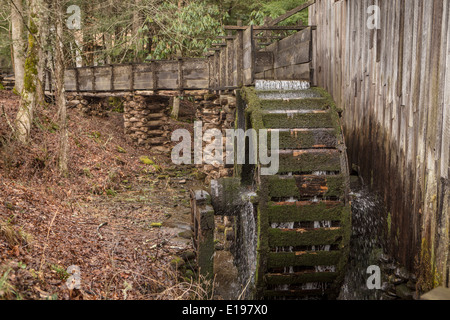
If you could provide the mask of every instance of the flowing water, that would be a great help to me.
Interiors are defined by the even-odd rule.
[[[238,267],[240,282],[243,288],[242,297],[246,298],[250,298],[254,283],[254,277],[256,269],[257,257],[257,230],[254,206],[250,199],[257,194],[253,192],[243,193],[242,199],[244,204],[241,207],[240,214],[238,217],[238,225],[241,227],[238,231],[241,240],[237,244],[235,248],[236,263]]]
[[[385,210],[382,201],[373,192],[369,192],[368,187],[362,187],[361,189],[352,193],[353,200],[352,203],[352,235],[350,245],[350,256],[344,283],[338,300],[375,300],[380,299],[381,294],[379,290],[369,290],[366,283],[371,274],[366,273],[369,266],[378,264],[378,259],[383,250],[384,245],[383,238],[385,222],[384,215]]]

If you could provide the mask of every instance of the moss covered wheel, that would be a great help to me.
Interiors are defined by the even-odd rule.
[[[351,211],[348,196],[349,174],[344,142],[340,122],[339,112],[328,93],[318,88],[299,90],[275,91],[246,88],[241,93],[245,108],[237,122],[249,129],[268,129],[272,132],[277,131],[279,135],[279,149],[270,151],[279,153],[279,170],[277,175],[262,177],[260,164],[252,168],[254,180],[258,189],[257,218],[258,228],[257,267],[255,280],[257,297],[270,299],[303,298],[324,298],[333,299],[337,297],[344,275],[345,266],[347,262],[351,228]],[[245,175],[246,169],[239,168],[239,172]],[[257,88],[264,88],[264,83],[259,83]]]

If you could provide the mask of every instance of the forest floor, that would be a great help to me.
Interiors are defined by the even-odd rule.
[[[138,148],[123,133],[123,115],[109,110],[107,117],[86,117],[74,109],[69,110],[69,172],[67,176],[60,176],[57,169],[59,134],[57,107],[51,105],[36,112],[30,143],[24,146],[12,139],[12,131],[5,119],[14,120],[20,98],[7,91],[0,92],[0,299],[204,299],[209,298],[211,284],[195,277],[195,267],[189,265],[193,250],[191,241],[189,189],[200,182],[201,174],[193,167],[172,165],[169,146],[151,149]],[[80,289],[70,290],[66,281],[76,279],[79,274]],[[191,123],[170,121],[171,127],[192,129]]]

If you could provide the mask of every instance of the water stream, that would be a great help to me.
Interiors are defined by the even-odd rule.
[[[241,227],[238,233],[241,237],[235,248],[236,263],[239,271],[239,280],[243,288],[242,295],[243,298],[251,298],[252,291],[254,287],[254,278],[256,269],[257,257],[257,230],[255,212],[253,203],[251,201],[251,197],[256,196],[256,193],[252,192],[248,192],[243,194],[242,198],[243,202],[237,225]]]
[[[367,187],[362,186],[360,189],[352,192],[352,235],[350,245],[350,253],[346,276],[340,293],[339,300],[379,300],[382,293],[378,290],[372,290],[368,289],[366,282],[370,276],[367,272],[367,268],[372,265],[379,265],[378,259],[383,250],[384,245],[383,238],[385,222],[384,215],[385,210],[382,202],[375,193],[369,191]]]

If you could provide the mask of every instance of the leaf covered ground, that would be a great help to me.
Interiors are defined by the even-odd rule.
[[[0,299],[206,299],[209,294],[208,283],[197,278],[193,261],[190,224],[189,191],[192,185],[200,183],[198,173],[194,167],[175,167],[170,160],[169,147],[148,149],[136,147],[123,133],[123,118],[121,113],[109,111],[106,117],[86,117],[74,109],[69,110],[69,122],[70,132],[69,173],[66,177],[58,174],[57,165],[59,138],[58,109],[50,103],[45,109],[36,111],[31,142],[24,146],[14,140],[7,119],[12,123],[20,100],[10,92],[0,91],[0,136]],[[67,269],[74,265],[80,272],[80,289],[69,290],[66,282],[71,276]],[[191,129],[191,124],[173,121],[173,127]]]

